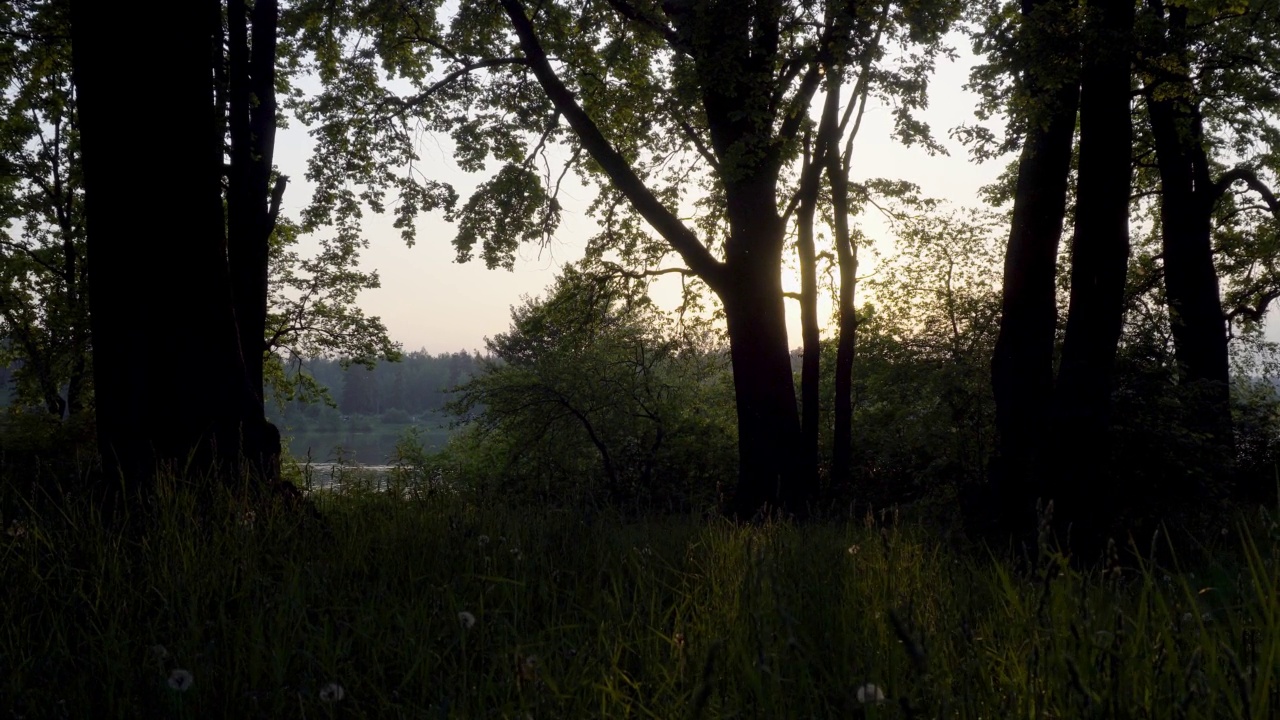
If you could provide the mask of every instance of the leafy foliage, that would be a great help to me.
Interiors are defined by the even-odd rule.
[[[512,311],[512,329],[488,341],[489,356],[479,374],[461,386],[450,407],[470,425],[449,452],[464,478],[503,492],[527,494],[547,502],[607,503],[623,508],[705,509],[717,484],[731,479],[734,468],[733,406],[725,353],[705,338],[705,325],[674,326],[643,297],[621,292],[616,284],[568,267],[542,300],[529,300]]]
[[[0,331],[0,363],[14,366],[15,407],[39,407],[57,418],[82,411],[90,399],[89,338],[83,195],[79,163],[79,148],[65,2],[22,1],[10,4],[0,15]]]

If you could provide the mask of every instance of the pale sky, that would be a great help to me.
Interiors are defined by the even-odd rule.
[[[484,338],[508,329],[511,309],[524,295],[537,296],[549,285],[560,265],[580,259],[595,223],[583,212],[592,195],[585,188],[562,190],[563,221],[550,248],[525,247],[519,254],[514,271],[488,270],[479,258],[463,265],[456,263],[452,241],[456,228],[443,220],[442,213],[425,214],[419,221],[419,240],[413,248],[406,248],[390,218],[367,214],[364,227],[371,246],[362,256],[362,266],[380,273],[382,288],[362,294],[359,302],[368,314],[381,316],[393,338],[408,351],[423,349],[433,353],[484,348]],[[975,97],[962,89],[973,61],[964,38],[954,37],[960,60],[941,63],[931,83],[929,108],[921,115],[951,155],[930,157],[922,148],[906,148],[890,139],[892,119],[887,109],[870,103],[854,149],[853,180],[882,177],[906,180],[920,185],[924,196],[949,199],[955,206],[978,206],[977,190],[1000,174],[1002,162],[972,165],[963,146],[948,137],[949,129],[972,120]],[[282,211],[296,218],[313,190],[303,177],[312,142],[304,126],[292,119],[290,128],[277,135],[276,163],[291,180]],[[463,202],[482,177],[461,172],[451,160],[448,137],[425,137],[419,152],[428,175],[454,184]],[[797,303],[788,300],[788,320],[793,347],[801,345]],[[675,298],[679,280],[667,280],[669,292],[655,291],[655,299]],[[873,237],[884,232],[882,224],[869,217],[863,227]],[[798,280],[783,278],[788,290],[798,290]],[[821,308],[821,318],[829,316],[829,308]]]

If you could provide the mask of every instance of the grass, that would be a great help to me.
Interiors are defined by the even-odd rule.
[[[916,524],[871,517],[856,522],[746,527],[687,519],[627,523],[612,517],[476,506],[459,495],[403,501],[361,491],[316,494],[328,530],[277,509],[248,510],[226,497],[210,518],[197,513],[193,494],[179,483],[164,486],[149,519],[128,532],[106,528],[85,506],[24,519],[0,539],[0,717],[87,717],[656,718],[1177,718],[1266,718],[1279,710],[1280,607],[1275,525],[1255,522],[1190,572],[1154,565],[1080,573],[1047,552],[1030,572],[1016,572],[985,553],[956,550]]]

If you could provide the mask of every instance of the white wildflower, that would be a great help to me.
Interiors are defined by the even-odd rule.
[[[472,613],[465,611],[458,612],[458,619],[463,629],[470,629],[476,624],[476,618]]]
[[[885,700],[885,695],[879,687],[871,683],[866,683],[858,688],[856,694],[857,699],[861,704],[880,703]]]
[[[483,547],[489,544],[490,540],[489,536],[485,535],[480,535],[478,538],[478,542],[481,547]]]
[[[858,555],[860,551],[860,546],[857,544],[853,544],[847,549],[847,553],[852,556]]]
[[[343,687],[339,684],[331,682],[321,688],[319,692],[319,699],[325,703],[332,703],[340,701],[345,697],[345,692]]]
[[[167,681],[170,688],[175,691],[180,692],[184,692],[191,688],[194,682],[193,675],[188,671],[184,669],[173,669],[170,674]]]

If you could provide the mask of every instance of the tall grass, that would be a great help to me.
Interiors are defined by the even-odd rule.
[[[279,509],[249,508],[228,495],[212,514],[198,512],[194,493],[180,482],[164,485],[148,520],[114,531],[83,505],[10,524],[0,544],[0,717],[745,718],[911,717],[928,718],[1267,718],[1277,712],[1280,606],[1275,552],[1280,535],[1269,521],[1242,527],[1218,562],[1199,558],[1184,571],[1146,561],[1083,573],[1044,551],[1032,570],[1015,571],[986,553],[953,550],[920,526],[872,517],[849,523],[742,527],[693,519],[627,523],[612,517],[475,506],[463,494],[404,501],[369,492],[316,493],[327,528]]]

